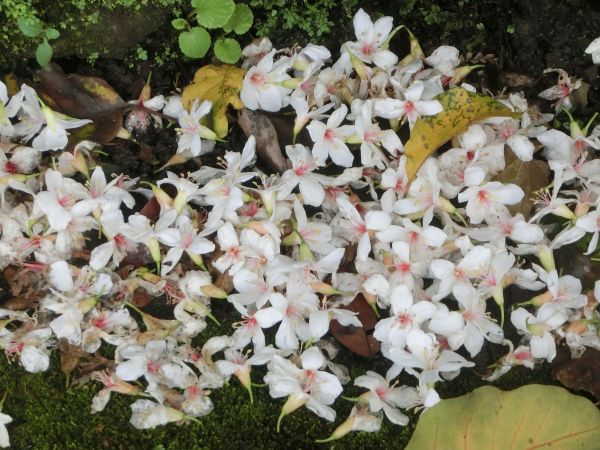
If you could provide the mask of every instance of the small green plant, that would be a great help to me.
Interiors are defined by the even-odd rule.
[[[207,54],[212,42],[211,36],[207,29],[221,29],[222,33],[214,42],[213,49],[215,56],[224,63],[233,64],[241,58],[241,47],[236,39],[228,36],[232,32],[238,35],[246,33],[252,25],[254,17],[250,8],[244,4],[235,4],[233,0],[192,0],[191,4],[194,9],[189,16],[196,19],[198,26],[191,26],[187,19],[181,18],[174,19],[171,24],[175,29],[184,30],[179,36],[179,46],[183,54],[191,58],[202,58]]]
[[[17,22],[20,31],[26,36],[32,38],[42,38],[42,39],[37,48],[35,53],[37,62],[43,67],[47,65],[52,58],[53,52],[52,46],[50,45],[49,41],[56,39],[60,36],[60,32],[56,29],[51,27],[47,27],[42,21],[35,17],[20,17]]]

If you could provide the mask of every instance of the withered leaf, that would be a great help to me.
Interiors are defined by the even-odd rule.
[[[36,87],[37,92],[58,111],[69,116],[83,119],[95,117],[102,113],[111,112],[126,106],[126,104],[108,83],[100,78],[84,76],[76,74],[65,75],[57,65],[50,65],[38,71],[40,81]]]
[[[59,343],[61,371],[67,376],[69,376],[77,366],[81,357],[84,353],[82,348],[71,344],[65,339],[60,339]]]
[[[534,206],[534,193],[540,189],[548,185],[550,181],[550,171],[547,162],[541,160],[523,161],[519,159],[510,151],[505,151],[505,156],[506,166],[503,172],[499,173],[494,179],[503,183],[513,183],[521,187],[525,194],[522,201],[516,205],[508,206],[511,214],[522,213],[527,220],[530,216]]]
[[[288,168],[287,162],[283,155],[280,147],[276,130],[269,118],[264,114],[246,109],[242,109],[238,115],[238,124],[247,136],[255,136],[256,140],[256,152],[259,158],[270,168],[281,174]]]
[[[375,314],[362,295],[360,293],[345,309],[358,313],[358,317],[364,327],[347,326],[343,326],[338,322],[334,320],[330,322],[330,332],[338,341],[352,352],[364,357],[371,358],[375,356],[380,350],[380,343],[372,335],[367,333],[375,328],[377,321]]]
[[[68,150],[83,140],[89,140],[103,144],[107,143],[114,139],[122,128],[123,116],[129,107],[106,81],[99,78],[73,74],[65,75],[58,66],[52,64],[37,72],[40,80],[35,88],[43,100],[53,109],[74,118],[85,119],[90,119],[94,122],[70,132]]]
[[[557,351],[557,355],[552,363],[552,376],[567,388],[580,391],[584,391],[592,394],[596,399],[600,401],[600,351],[592,348],[587,348],[580,358],[572,359],[569,348],[562,344]]]

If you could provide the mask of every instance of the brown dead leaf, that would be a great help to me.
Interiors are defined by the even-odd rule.
[[[65,339],[60,339],[59,343],[61,371],[67,376],[69,376],[77,366],[81,357],[84,352],[82,348],[71,344]]]
[[[99,78],[73,74],[65,75],[58,66],[51,64],[37,72],[41,82],[37,84],[36,89],[44,101],[52,103],[56,110],[70,116],[83,119],[92,118],[100,114],[114,111],[127,105],[107,82]]]
[[[591,393],[597,400],[600,400],[600,351],[592,348],[587,348],[580,358],[572,360],[569,348],[563,345],[558,348],[557,355],[552,363],[552,376],[559,381],[566,387],[570,389]]]
[[[85,139],[104,144],[113,140],[122,128],[124,114],[130,108],[107,82],[99,78],[73,74],[65,75],[57,65],[52,64],[38,71],[40,81],[36,86],[36,90],[44,101],[53,109],[74,118],[85,119],[90,119],[94,122],[84,126],[70,133],[68,149]]]
[[[102,144],[106,144],[112,141],[120,132],[122,128],[125,109],[123,109],[100,114],[91,118],[92,122],[70,132],[69,137],[69,141],[66,150],[71,151],[80,142],[86,140]]]
[[[279,143],[277,133],[274,126],[268,117],[264,114],[246,109],[242,109],[238,115],[238,124],[247,136],[255,136],[256,140],[256,152],[259,158],[270,168],[281,174],[288,168],[287,162],[282,153]]]
[[[136,306],[140,308],[142,308],[150,304],[152,300],[152,299],[148,293],[142,288],[137,288],[133,293],[132,299],[132,303]]]
[[[380,351],[380,344],[372,335],[367,333],[375,328],[377,321],[375,314],[362,295],[360,293],[345,309],[358,313],[358,317],[364,327],[347,326],[343,326],[338,322],[334,320],[330,322],[330,331],[335,338],[343,345],[351,351],[363,357],[372,358]]]
[[[506,166],[503,172],[499,173],[494,179],[503,183],[513,183],[521,187],[525,194],[522,201],[520,203],[508,207],[511,214],[522,213],[527,220],[530,216],[534,206],[534,196],[536,191],[546,186],[550,183],[550,171],[547,162],[541,160],[523,161],[517,158],[512,152],[505,149],[505,156]]]
[[[149,145],[142,142],[140,142],[140,146],[139,159],[152,165],[157,165],[160,161],[157,160],[152,149]]]
[[[38,296],[16,296],[2,303],[1,307],[15,311],[23,311],[34,307],[39,299],[42,297],[42,293]]]
[[[10,292],[13,297],[2,304],[2,307],[13,310],[25,310],[30,308],[45,294],[45,286],[42,279],[42,273],[37,271],[15,266],[8,266],[2,272],[3,277],[9,286]]]

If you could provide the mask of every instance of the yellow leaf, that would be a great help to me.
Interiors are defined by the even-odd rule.
[[[488,96],[470,92],[462,88],[452,88],[437,97],[445,110],[436,115],[423,117],[417,120],[411,132],[411,136],[404,148],[404,154],[407,158],[406,170],[408,177],[411,181],[415,178],[417,172],[426,159],[442,145],[466,129],[472,123],[489,117],[500,116],[519,118],[521,113],[511,111],[508,107]]]
[[[196,99],[200,101],[207,100],[212,102],[212,113],[213,129],[220,139],[224,137],[228,134],[227,108],[230,104],[233,108],[240,110],[244,106],[239,96],[242,87],[245,71],[238,67],[231,65],[207,65],[198,70],[195,75],[192,84],[186,86],[183,92],[183,103],[188,110]]]

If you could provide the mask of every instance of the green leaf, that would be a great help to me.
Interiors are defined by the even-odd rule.
[[[234,64],[238,61],[241,56],[241,48],[239,44],[235,39],[227,38],[219,38],[214,45],[214,52],[218,59],[225,63]]]
[[[227,33],[231,32],[232,30],[237,34],[243,34],[247,32],[250,28],[253,22],[253,14],[250,8],[245,4],[237,4],[235,10],[233,14],[227,23],[223,26],[223,30]]]
[[[203,27],[195,27],[188,31],[182,32],[179,36],[179,45],[184,55],[193,58],[201,58],[205,56],[211,44],[211,38],[208,32]]]
[[[48,40],[52,40],[56,39],[60,37],[60,33],[57,29],[53,28],[47,28],[44,32],[46,37]]]
[[[43,24],[39,19],[35,18],[26,18],[20,17],[17,22],[19,30],[25,35],[29,37],[36,37],[43,32]]]
[[[207,28],[219,28],[225,25],[235,11],[235,4],[233,0],[192,0],[192,5],[197,11],[197,17],[199,24]]]
[[[36,60],[40,66],[45,67],[49,63],[52,58],[53,52],[52,48],[48,42],[44,41],[37,46],[36,53]]]
[[[558,449],[562,450],[579,449],[596,449],[600,440],[600,411],[590,400],[570,393],[564,388],[554,386],[528,385],[512,391],[502,391],[494,387],[488,386],[481,387],[466,395],[452,399],[444,400],[422,414],[411,440],[405,450],[503,449],[525,450]]]
[[[511,111],[508,107],[488,96],[470,92],[462,88],[453,88],[435,97],[443,106],[444,110],[438,114],[419,118],[411,131],[411,135],[404,148],[404,154],[407,158],[406,170],[409,179],[413,181],[417,172],[426,159],[442,145],[466,129],[472,123],[490,117],[499,116],[519,118],[521,114]]]
[[[173,20],[172,21],[171,23],[174,28],[178,30],[182,30],[186,28],[187,24],[187,22],[185,19],[181,18],[177,18]]]

